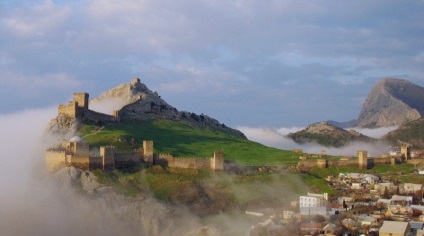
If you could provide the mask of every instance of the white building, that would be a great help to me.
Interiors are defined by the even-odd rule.
[[[328,193],[320,194],[316,194],[308,193],[307,196],[300,196],[299,203],[299,207],[314,207],[325,206],[328,200]]]

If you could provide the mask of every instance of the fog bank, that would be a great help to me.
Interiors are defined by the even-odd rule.
[[[330,155],[352,156],[356,155],[356,150],[367,150],[371,156],[377,156],[389,152],[389,145],[382,143],[373,144],[360,142],[353,142],[341,148],[329,148],[315,143],[299,144],[293,141],[291,138],[287,137],[288,134],[294,132],[304,129],[304,127],[292,127],[286,128],[284,127],[276,129],[272,128],[238,127],[238,129],[246,135],[248,139],[254,141],[273,147],[286,150],[290,150],[299,148],[304,150],[304,152],[311,153],[320,153],[323,149]],[[378,138],[382,137],[386,133],[396,129],[396,127],[383,127],[385,128],[369,129],[364,129],[354,128],[355,130],[371,137]]]

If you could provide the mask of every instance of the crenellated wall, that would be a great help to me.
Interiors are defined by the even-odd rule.
[[[119,152],[112,146],[101,146],[98,154],[90,154],[89,152],[90,148],[88,144],[80,140],[82,139],[75,139],[75,141],[65,142],[64,141],[60,147],[47,149],[45,158],[46,162],[46,167],[49,172],[53,172],[65,166],[69,166],[69,165],[88,170],[100,169],[105,171],[109,171],[118,168],[122,168],[129,167],[141,163],[153,164],[154,157],[153,152],[153,141],[143,141],[143,148],[137,149],[130,152]],[[185,158],[181,157],[177,158],[168,154],[159,154],[156,158],[156,164],[161,163],[161,162],[170,167],[189,168],[199,169],[224,170],[224,151],[215,151],[213,157],[207,158]]]
[[[171,167],[184,168],[201,169],[220,170],[224,170],[224,151],[217,151],[214,153],[214,157],[204,158],[182,157],[175,157],[169,154],[159,154],[157,158],[157,163],[163,163],[167,166]]]

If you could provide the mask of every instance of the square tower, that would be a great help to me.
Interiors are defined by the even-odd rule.
[[[153,141],[143,141],[143,157],[144,161],[149,163],[153,163]]]
[[[358,162],[359,168],[362,168],[367,169],[368,167],[368,155],[366,150],[358,150],[357,154],[358,156]]]
[[[87,93],[74,93],[73,96],[74,102],[76,102],[78,103],[78,107],[84,111],[86,111],[88,110],[89,98],[89,94]]]
[[[411,159],[410,156],[410,147],[407,145],[402,145],[401,148],[401,154],[404,158],[408,160]]]
[[[210,168],[213,170],[224,170],[224,151],[220,150],[214,152],[214,156],[211,159]]]

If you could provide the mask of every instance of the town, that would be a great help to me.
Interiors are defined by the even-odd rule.
[[[254,212],[246,211],[247,215],[264,220],[251,228],[250,235],[346,235],[407,236],[424,235],[424,191],[422,183],[424,179],[424,171],[414,168],[413,173],[407,174],[414,179],[422,180],[410,183],[382,174],[373,174],[371,170],[366,173],[340,173],[335,176],[327,176],[326,182],[336,194],[320,193],[308,193],[291,202],[291,208],[282,210],[277,213],[267,214],[263,212]],[[380,163],[383,165],[394,165],[400,161],[411,163],[416,167],[422,164],[424,160],[418,156],[419,152],[414,151],[412,155],[408,147],[403,146],[402,153],[393,151],[382,158],[392,159],[391,164]],[[366,151],[360,150],[357,158],[352,158],[351,164],[357,163],[358,167],[368,169],[363,159],[367,157]],[[328,168],[328,161],[323,158],[325,151],[319,155],[313,155],[318,160],[309,160],[310,163],[318,163],[314,166],[320,168]],[[305,170],[302,161],[306,161],[308,157],[302,156],[297,167]],[[396,176],[407,175],[400,171],[393,175]],[[295,150],[301,154],[302,150]],[[371,161],[375,158],[366,158]]]

